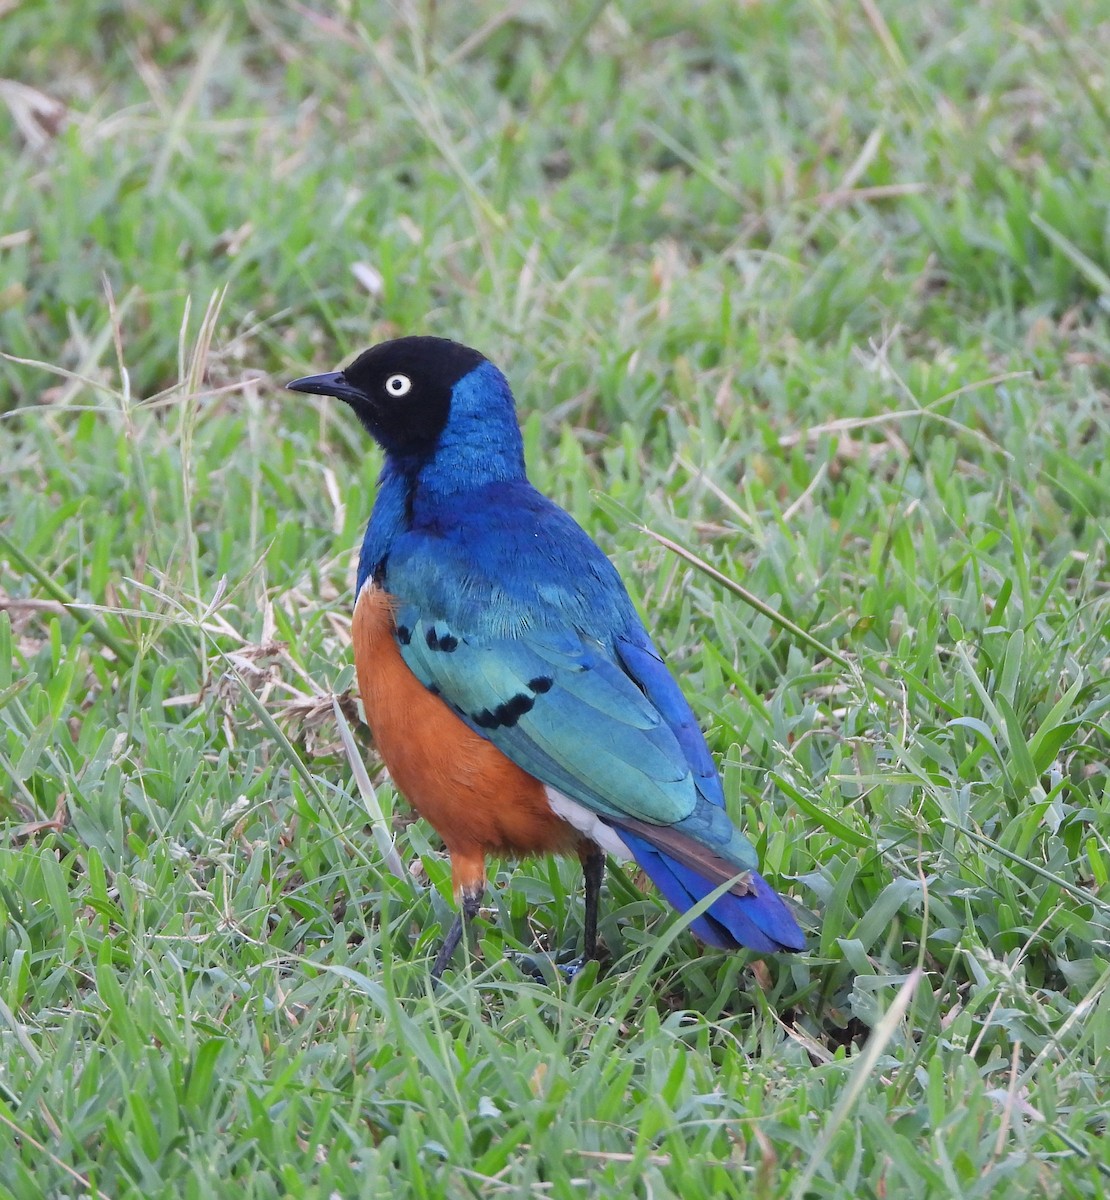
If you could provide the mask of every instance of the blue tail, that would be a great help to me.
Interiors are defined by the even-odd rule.
[[[702,942],[724,949],[748,948],[760,952],[801,951],[805,945],[804,935],[784,902],[754,870],[750,876],[754,890],[745,896],[727,893],[721,897],[701,916],[690,922],[689,928]],[[620,838],[669,903],[680,912],[684,912],[713,892],[719,884],[709,881],[639,837],[622,828]]]

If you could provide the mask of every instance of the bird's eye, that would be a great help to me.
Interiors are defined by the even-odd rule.
[[[412,382],[410,378],[403,374],[396,374],[389,376],[385,383],[385,389],[391,396],[398,397],[404,396],[411,390]]]

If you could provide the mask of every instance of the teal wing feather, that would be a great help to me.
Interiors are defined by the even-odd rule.
[[[630,677],[606,655],[602,646],[572,632],[533,631],[525,638],[507,638],[466,632],[423,614],[410,604],[397,612],[402,657],[423,684],[438,693],[469,726],[492,742],[523,769],[603,816],[633,818],[656,825],[673,825],[689,817],[699,801],[695,780],[674,732]]]

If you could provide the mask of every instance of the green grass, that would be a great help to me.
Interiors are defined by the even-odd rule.
[[[0,447],[0,1196],[375,1196],[1100,1197],[1110,1185],[1110,585],[1110,183],[1109,26],[1090,4],[731,3],[235,6],[216,18],[205,5],[30,1],[6,12],[0,64],[0,103]],[[407,824],[355,718],[348,630],[352,557],[372,501],[377,456],[340,406],[283,393],[278,385],[399,331],[447,334],[478,345],[507,371],[517,392],[534,482],[569,508],[614,557],[706,727],[729,797],[774,878],[808,912],[809,952],[771,960],[703,951],[628,871],[611,870],[602,907],[607,967],[542,987],[507,955],[576,944],[583,912],[576,864],[499,864],[475,955],[433,996],[426,968],[452,913],[446,860],[423,823]],[[390,874],[343,744],[353,733],[410,877]],[[818,651],[638,526],[672,540],[836,653]],[[380,295],[357,282],[356,263],[380,273]]]

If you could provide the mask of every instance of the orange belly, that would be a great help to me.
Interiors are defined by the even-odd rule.
[[[442,837],[451,858],[455,895],[481,893],[485,883],[484,857],[488,853],[526,854],[575,851],[581,835],[551,811],[543,785],[463,723],[441,699],[425,688],[404,663],[394,637],[394,611],[390,596],[369,582],[359,592],[352,625],[355,665],[365,714],[381,756],[399,790]]]

